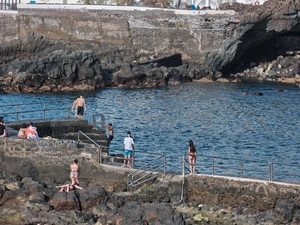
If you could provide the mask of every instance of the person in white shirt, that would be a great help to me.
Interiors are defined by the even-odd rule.
[[[127,136],[124,140],[124,162],[122,167],[126,167],[126,163],[127,165],[127,167],[131,168],[132,162],[131,163],[132,159],[132,158],[134,147],[134,142],[130,131],[128,131],[127,134]]]

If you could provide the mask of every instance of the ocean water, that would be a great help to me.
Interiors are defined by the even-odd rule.
[[[273,163],[295,165],[292,170],[290,166],[280,165],[282,173],[291,172],[300,175],[298,163],[300,159],[300,129],[299,125],[300,117],[300,89],[293,85],[289,85],[273,83],[186,83],[179,86],[170,86],[158,88],[126,89],[109,88],[95,91],[83,92],[87,105],[87,110],[84,117],[92,121],[92,115],[100,113],[104,114],[107,123],[112,123],[115,130],[115,137],[111,144],[111,149],[122,149],[123,141],[127,131],[131,131],[138,152],[158,153],[170,157],[179,157],[187,152],[189,140],[193,140],[197,150],[197,163],[203,164],[203,168],[199,167],[203,173],[211,173],[211,161],[213,156],[217,167],[215,173],[226,163],[235,167],[239,167],[242,160],[259,161],[256,163],[243,161],[243,167],[249,166],[257,168],[256,174],[268,170],[268,163]],[[32,109],[38,108],[34,105],[47,102],[47,107],[55,109],[72,103],[79,92],[72,92],[68,93],[11,94],[0,95],[2,113],[13,110],[15,106],[10,109],[2,105],[15,104],[29,104]],[[262,92],[263,96],[252,96],[252,92]],[[54,109],[51,113],[56,117],[62,116]],[[12,115],[5,115],[6,122],[12,119]],[[247,96],[242,95],[243,92],[250,92]],[[277,177],[283,177],[279,173]],[[225,158],[229,158],[226,162]]]

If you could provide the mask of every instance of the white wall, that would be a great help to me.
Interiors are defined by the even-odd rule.
[[[181,3],[193,4],[197,7],[198,5],[200,8],[205,7],[211,6],[212,9],[217,9],[221,4],[225,3],[229,2],[227,3],[237,2],[247,4],[255,4],[253,3],[257,0],[181,0]],[[31,1],[35,1],[37,5],[38,4],[81,4],[80,1],[81,0],[31,0]],[[20,0],[22,1],[20,3],[27,4],[31,3],[30,2],[30,0]],[[176,6],[177,5],[179,0],[173,0],[172,6]],[[259,0],[260,4],[264,4],[263,3],[268,0]],[[159,0],[155,0],[158,2],[159,2]],[[135,0],[137,1],[139,0]]]

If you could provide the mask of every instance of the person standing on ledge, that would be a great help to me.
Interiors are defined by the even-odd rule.
[[[189,143],[188,153],[190,168],[190,174],[194,174],[194,173],[196,169],[196,146],[195,148],[194,144],[192,140],[190,140]]]
[[[105,125],[107,129],[108,131],[109,129],[109,135],[107,139],[108,139],[108,143],[109,145],[112,140],[113,140],[114,136],[114,129],[111,123],[110,122],[107,126],[105,123]]]
[[[131,168],[132,162],[131,163],[132,159],[132,156],[133,152],[135,145],[134,147],[134,142],[130,131],[127,132],[127,136],[124,140],[124,162],[122,167],[126,167],[126,160],[127,162],[127,167]]]
[[[85,99],[84,99],[82,94],[81,93],[79,97],[76,101],[77,107],[77,118],[83,118],[84,111],[88,110],[87,109],[86,106]]]

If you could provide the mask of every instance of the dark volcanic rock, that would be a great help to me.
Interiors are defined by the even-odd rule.
[[[136,201],[127,201],[126,198],[122,199],[118,197],[113,193],[106,192],[103,188],[96,184],[86,185],[88,184],[82,184],[83,190],[74,189],[68,192],[58,192],[59,189],[51,189],[44,184],[33,180],[28,177],[23,179],[18,176],[3,173],[0,177],[0,224],[9,224],[13,225],[26,224],[83,224],[90,225],[100,222],[104,224],[184,224],[182,214],[178,212],[166,203],[140,203]]]
[[[61,50],[56,50],[44,58],[37,60],[21,60],[23,61],[16,60],[11,62],[7,72],[10,78],[10,83],[4,84],[4,90],[8,92],[25,92],[56,91],[67,90],[80,89],[93,89],[103,87],[105,86],[101,72],[100,61],[92,51],[73,51],[73,52]],[[11,85],[10,89],[6,89],[8,85]]]
[[[19,92],[24,93],[35,92],[83,90],[92,90],[111,86],[142,87],[148,87],[170,85],[178,85],[181,81],[181,77],[172,75],[166,78],[164,72],[160,67],[167,66],[178,66],[182,64],[181,55],[177,54],[167,56],[163,56],[139,63],[135,62],[131,63],[133,57],[123,56],[118,56],[119,52],[115,52],[107,53],[113,55],[102,56],[98,53],[99,57],[92,50],[75,50],[73,45],[64,43],[58,41],[54,41],[37,34],[32,33],[28,33],[24,40],[14,42],[0,47],[0,54],[4,56],[0,61],[0,92],[4,93]],[[171,80],[170,84],[165,81]]]

